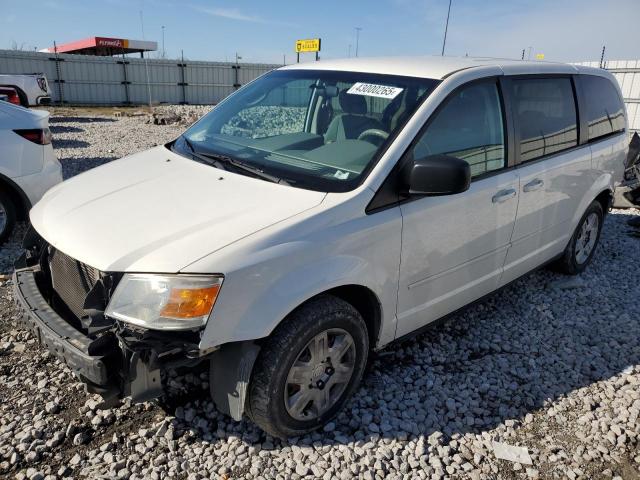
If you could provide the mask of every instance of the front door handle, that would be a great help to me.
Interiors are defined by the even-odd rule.
[[[544,183],[543,180],[537,178],[524,185],[523,190],[525,192],[530,192],[538,190],[543,187]]]
[[[515,197],[517,193],[515,189],[511,188],[512,189],[508,189],[502,190],[495,194],[492,198],[492,202],[495,203],[501,203]]]

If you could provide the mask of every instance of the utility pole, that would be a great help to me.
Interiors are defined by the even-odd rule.
[[[525,49],[523,49],[522,52],[521,60],[524,60],[525,53]]]
[[[165,41],[165,25],[161,26],[162,32],[162,57],[163,59],[166,58]]]
[[[442,50],[441,56],[444,56],[446,43],[447,34],[448,30],[448,26],[450,15],[452,0],[449,0],[449,3],[447,16],[446,20],[444,36]]]
[[[600,68],[604,68],[604,61],[606,46],[603,46],[601,55],[600,64]]]
[[[359,36],[360,32],[362,29],[362,27],[354,27],[356,32],[356,40],[355,57],[358,57],[359,47]]]

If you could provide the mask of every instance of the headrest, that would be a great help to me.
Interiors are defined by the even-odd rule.
[[[341,90],[338,99],[340,105],[342,109],[345,113],[351,114],[362,115],[367,113],[367,105],[366,100],[363,95],[351,94],[347,93],[347,90]]]

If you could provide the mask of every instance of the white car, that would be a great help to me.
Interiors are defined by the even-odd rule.
[[[0,74],[0,86],[11,87],[15,89],[19,97],[21,105],[25,107],[40,105],[47,105],[51,103],[51,95],[47,79],[44,74]]]
[[[620,91],[613,77],[603,70],[554,63],[438,58],[345,59],[298,64],[268,73],[237,91],[173,142],[94,169],[51,190],[31,212],[32,227],[14,279],[16,298],[25,324],[94,391],[109,399],[130,395],[137,401],[162,395],[161,369],[210,362],[210,390],[218,409],[239,420],[244,413],[266,431],[280,437],[303,434],[321,426],[338,412],[358,387],[370,352],[407,336],[553,260],[567,274],[579,273],[591,262],[614,189],[621,179],[627,148],[626,119]]]
[[[26,219],[31,206],[35,204],[49,188],[62,181],[61,166],[54,153],[51,143],[51,134],[48,126],[49,112],[28,109],[5,102],[0,102],[0,245],[9,236],[17,219]]]

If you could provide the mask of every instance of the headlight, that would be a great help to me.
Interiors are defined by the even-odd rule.
[[[181,330],[198,328],[204,325],[214,305],[223,281],[220,276],[180,275],[132,274],[125,274],[119,283],[104,315],[129,323],[151,329],[162,330]]]

